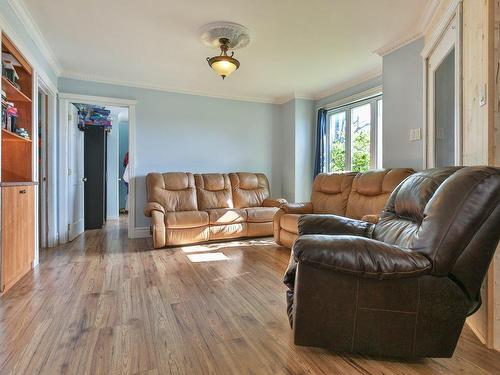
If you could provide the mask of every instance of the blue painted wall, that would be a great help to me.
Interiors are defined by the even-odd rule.
[[[128,121],[120,121],[118,125],[119,131],[119,177],[122,178],[119,185],[119,209],[125,209],[126,201],[127,189],[125,185],[122,177],[124,172],[124,168],[123,163],[126,152],[128,152],[129,140],[129,125]]]
[[[213,98],[92,82],[59,78],[59,90],[63,92],[130,99],[137,99],[136,112],[136,148],[135,152],[136,196],[136,227],[149,227],[149,219],[143,216],[142,212],[146,200],[145,177],[148,172],[180,171],[207,172],[255,171],[266,173],[271,182],[273,195],[281,195],[281,169],[277,170],[273,158],[276,154],[273,150],[279,136],[274,127],[279,125],[279,110],[278,105]]]
[[[410,167],[417,169],[423,169],[423,140],[409,142],[410,129],[423,128],[423,79],[422,58],[420,54],[424,46],[424,37],[402,47],[383,57],[383,88],[384,92],[383,115],[383,167]]]

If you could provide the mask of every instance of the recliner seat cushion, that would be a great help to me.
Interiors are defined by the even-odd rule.
[[[149,173],[146,180],[149,202],[157,202],[167,211],[194,211],[198,210],[194,178],[191,173],[177,172],[170,172],[166,173]]]
[[[167,212],[165,215],[165,224],[166,228],[173,229],[195,228],[198,227],[207,226],[209,223],[209,217],[207,213],[202,211],[180,211],[178,212]]]
[[[229,174],[232,190],[234,207],[238,208],[255,207],[259,207],[263,205],[264,200],[270,196],[268,179],[263,173],[249,173],[239,172]]]
[[[251,223],[255,223],[272,222],[275,214],[279,209],[275,207],[253,207],[249,208],[244,208],[247,213],[247,222]]]
[[[247,221],[247,212],[243,209],[214,209],[205,211],[209,214],[209,224],[214,225],[221,225],[230,224],[243,223]]]
[[[233,208],[233,203],[231,186],[228,174],[209,173],[211,174],[194,174],[197,195],[198,209],[203,210],[223,208]]]
[[[357,173],[354,172],[350,172],[346,173],[322,173],[317,176],[314,181],[312,190],[311,199],[313,207],[313,213],[326,213],[340,215],[345,215],[349,195],[351,188],[352,182]]]
[[[288,232],[296,234],[298,233],[298,221],[301,215],[299,214],[286,214],[281,217],[280,221],[280,225],[282,229],[286,230]]]
[[[398,186],[400,182],[413,173],[412,169],[397,168],[399,169],[376,170],[360,173],[354,178],[347,202],[346,216],[355,219],[359,219],[368,214],[379,214],[384,207],[392,191]]]

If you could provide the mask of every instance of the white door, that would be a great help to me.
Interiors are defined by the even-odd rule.
[[[69,190],[68,194],[69,202],[69,210],[68,214],[69,220],[69,241],[71,241],[84,232],[84,132],[78,129],[78,110],[74,105],[70,104],[69,114],[69,148],[68,152],[69,160],[68,182]]]
[[[427,65],[428,87],[427,138],[427,167],[439,167],[461,165],[461,145],[462,141],[461,116],[460,55],[458,44],[460,35],[459,30],[459,20],[456,15],[450,22],[428,59]]]

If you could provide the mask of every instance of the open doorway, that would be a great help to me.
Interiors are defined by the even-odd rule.
[[[112,124],[110,133],[106,133],[106,165],[105,202],[106,207],[103,211],[103,220],[115,220],[120,217],[120,187],[123,183],[123,175],[120,169],[120,165],[124,165],[120,155],[120,126],[122,130],[128,128],[127,134],[129,155],[128,159],[130,180],[128,188],[129,194],[129,206],[124,229],[130,239],[142,233],[135,226],[135,200],[134,193],[135,189],[134,168],[135,100],[112,98],[66,93],[59,93],[59,171],[61,178],[59,178],[59,201],[58,214],[59,242],[64,243],[76,237],[85,230],[85,199],[84,186],[86,177],[84,171],[85,146],[84,133],[78,129],[77,121],[78,114],[72,116],[73,107],[79,112],[74,104],[94,106],[108,110]],[[114,162],[116,167],[108,166],[107,160]],[[75,189],[77,184],[81,189]]]
[[[120,210],[120,188],[129,187],[124,185],[129,182],[128,174],[124,175],[128,161],[128,138],[128,108],[124,107],[72,102],[70,103],[68,127],[68,159],[69,163],[68,200],[68,240],[73,240],[86,230],[101,229],[106,222],[117,220],[127,221],[127,215],[119,216]],[[122,210],[127,211],[124,202]],[[126,202],[126,195],[122,198]],[[127,226],[126,222],[120,224]]]

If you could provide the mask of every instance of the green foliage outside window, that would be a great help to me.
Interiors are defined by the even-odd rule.
[[[354,134],[351,159],[352,157],[352,171],[358,171],[363,172],[370,169],[370,137],[368,132],[361,131]],[[345,159],[345,149],[344,136],[340,137],[331,144],[331,149],[330,170],[333,172],[340,172],[346,170]]]
[[[369,170],[370,166],[370,140],[369,133],[362,131],[354,135],[352,153],[352,170],[358,172],[364,172]]]

